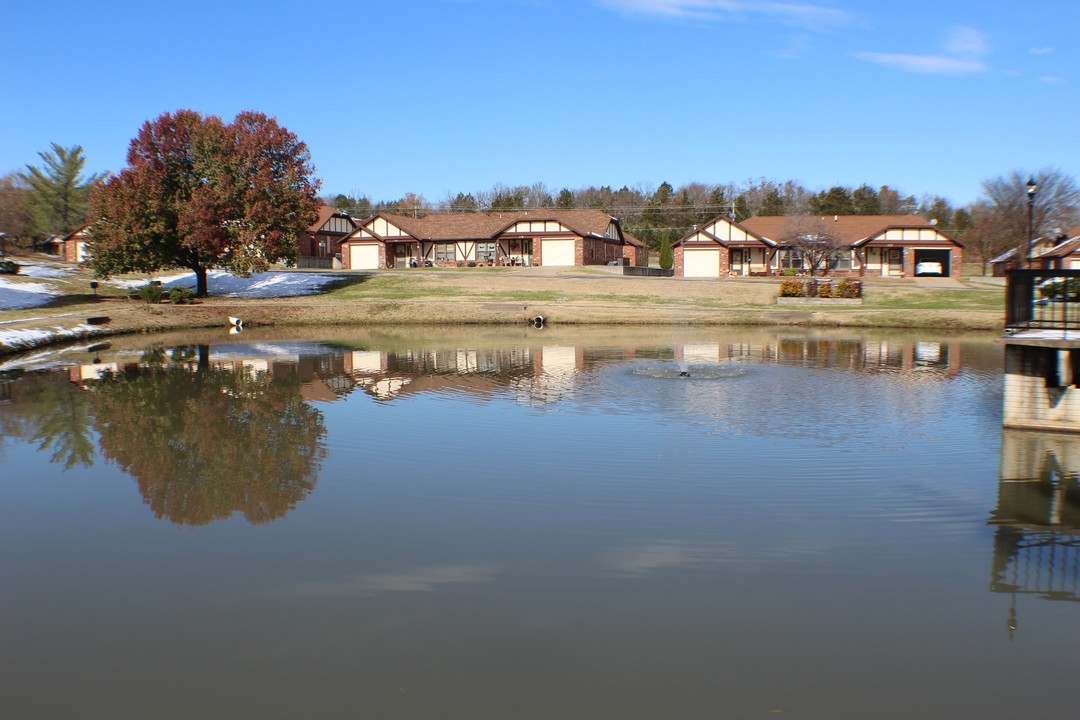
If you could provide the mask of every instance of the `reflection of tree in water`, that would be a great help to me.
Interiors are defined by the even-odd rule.
[[[92,389],[91,398],[102,454],[137,479],[141,493],[157,517],[197,526],[241,512],[251,523],[263,523],[283,516],[313,489],[324,452],[322,441],[326,431],[321,413],[301,401],[299,378],[294,374],[279,377],[245,368],[211,368],[202,352],[196,373],[175,365],[132,368],[105,377]]]
[[[0,447],[6,437],[20,437],[36,443],[39,452],[50,451],[50,462],[63,464],[66,471],[78,465],[90,467],[94,460],[94,443],[87,403],[83,394],[73,388],[66,373],[54,373],[25,375],[17,373],[4,377],[2,382],[20,385],[17,399],[0,417]]]

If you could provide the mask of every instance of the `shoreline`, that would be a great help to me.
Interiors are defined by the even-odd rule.
[[[33,317],[0,322],[0,356],[10,356],[50,346],[109,337],[230,327],[229,316],[242,318],[246,328],[404,327],[433,328],[483,326],[522,327],[541,314],[549,327],[783,327],[958,331],[1002,333],[1001,313],[973,310],[872,309],[802,309],[755,307],[709,308],[642,303],[625,305],[609,302],[563,299],[547,302],[478,302],[441,299],[381,300],[336,300],[317,295],[292,298],[266,299],[209,298],[193,305],[147,305],[141,301],[104,297],[82,302],[74,301],[26,312]],[[90,325],[88,318],[110,318],[106,324]]]

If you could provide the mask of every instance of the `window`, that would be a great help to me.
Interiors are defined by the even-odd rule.
[[[435,257],[436,261],[452,261],[456,259],[454,243],[435,243]]]
[[[849,252],[841,252],[831,257],[829,263],[829,269],[840,270],[850,270],[852,266],[851,256]]]
[[[476,244],[476,256],[478,261],[488,262],[492,262],[495,260],[496,250],[496,244],[488,242],[489,243],[481,242]]]

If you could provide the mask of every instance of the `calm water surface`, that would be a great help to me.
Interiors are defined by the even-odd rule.
[[[1080,654],[1075,477],[1073,437],[1002,430],[1002,350],[991,342],[934,336],[806,335],[790,332],[563,333],[531,330],[490,334],[374,335],[296,340],[250,334],[160,340],[153,346],[80,347],[8,362],[0,375],[0,717],[21,718],[955,718],[1076,717]],[[1056,485],[1014,482],[1017,446],[1033,479],[1053,470]]]

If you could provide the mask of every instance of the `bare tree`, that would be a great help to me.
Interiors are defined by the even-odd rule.
[[[33,219],[27,201],[28,190],[25,184],[15,172],[0,177],[0,232],[6,233],[8,240],[29,240],[33,233]]]
[[[1008,175],[990,179],[983,182],[984,202],[1001,216],[997,220],[1009,226],[1018,241],[1026,240],[1028,228],[1028,180],[1034,180],[1037,184],[1034,200],[1033,217],[1033,230],[1036,237],[1073,226],[1080,218],[1080,190],[1072,177],[1055,168],[1044,168],[1034,173],[1015,170]]]
[[[1012,248],[1017,248],[1022,262],[1026,256],[1029,231],[1033,237],[1056,236],[1076,224],[1080,217],[1080,190],[1072,177],[1055,168],[1044,168],[1034,173],[1015,170],[1008,175],[990,179],[983,182],[984,197],[970,208],[973,224],[965,236],[965,242],[971,243],[982,257],[984,275],[988,260]],[[1029,223],[1029,204],[1028,181],[1033,179],[1037,185],[1034,194]]]
[[[781,244],[798,255],[803,265],[809,272],[811,276],[825,273],[833,262],[851,252],[850,245],[835,234],[829,222],[817,216],[795,216],[790,219],[780,237]]]

